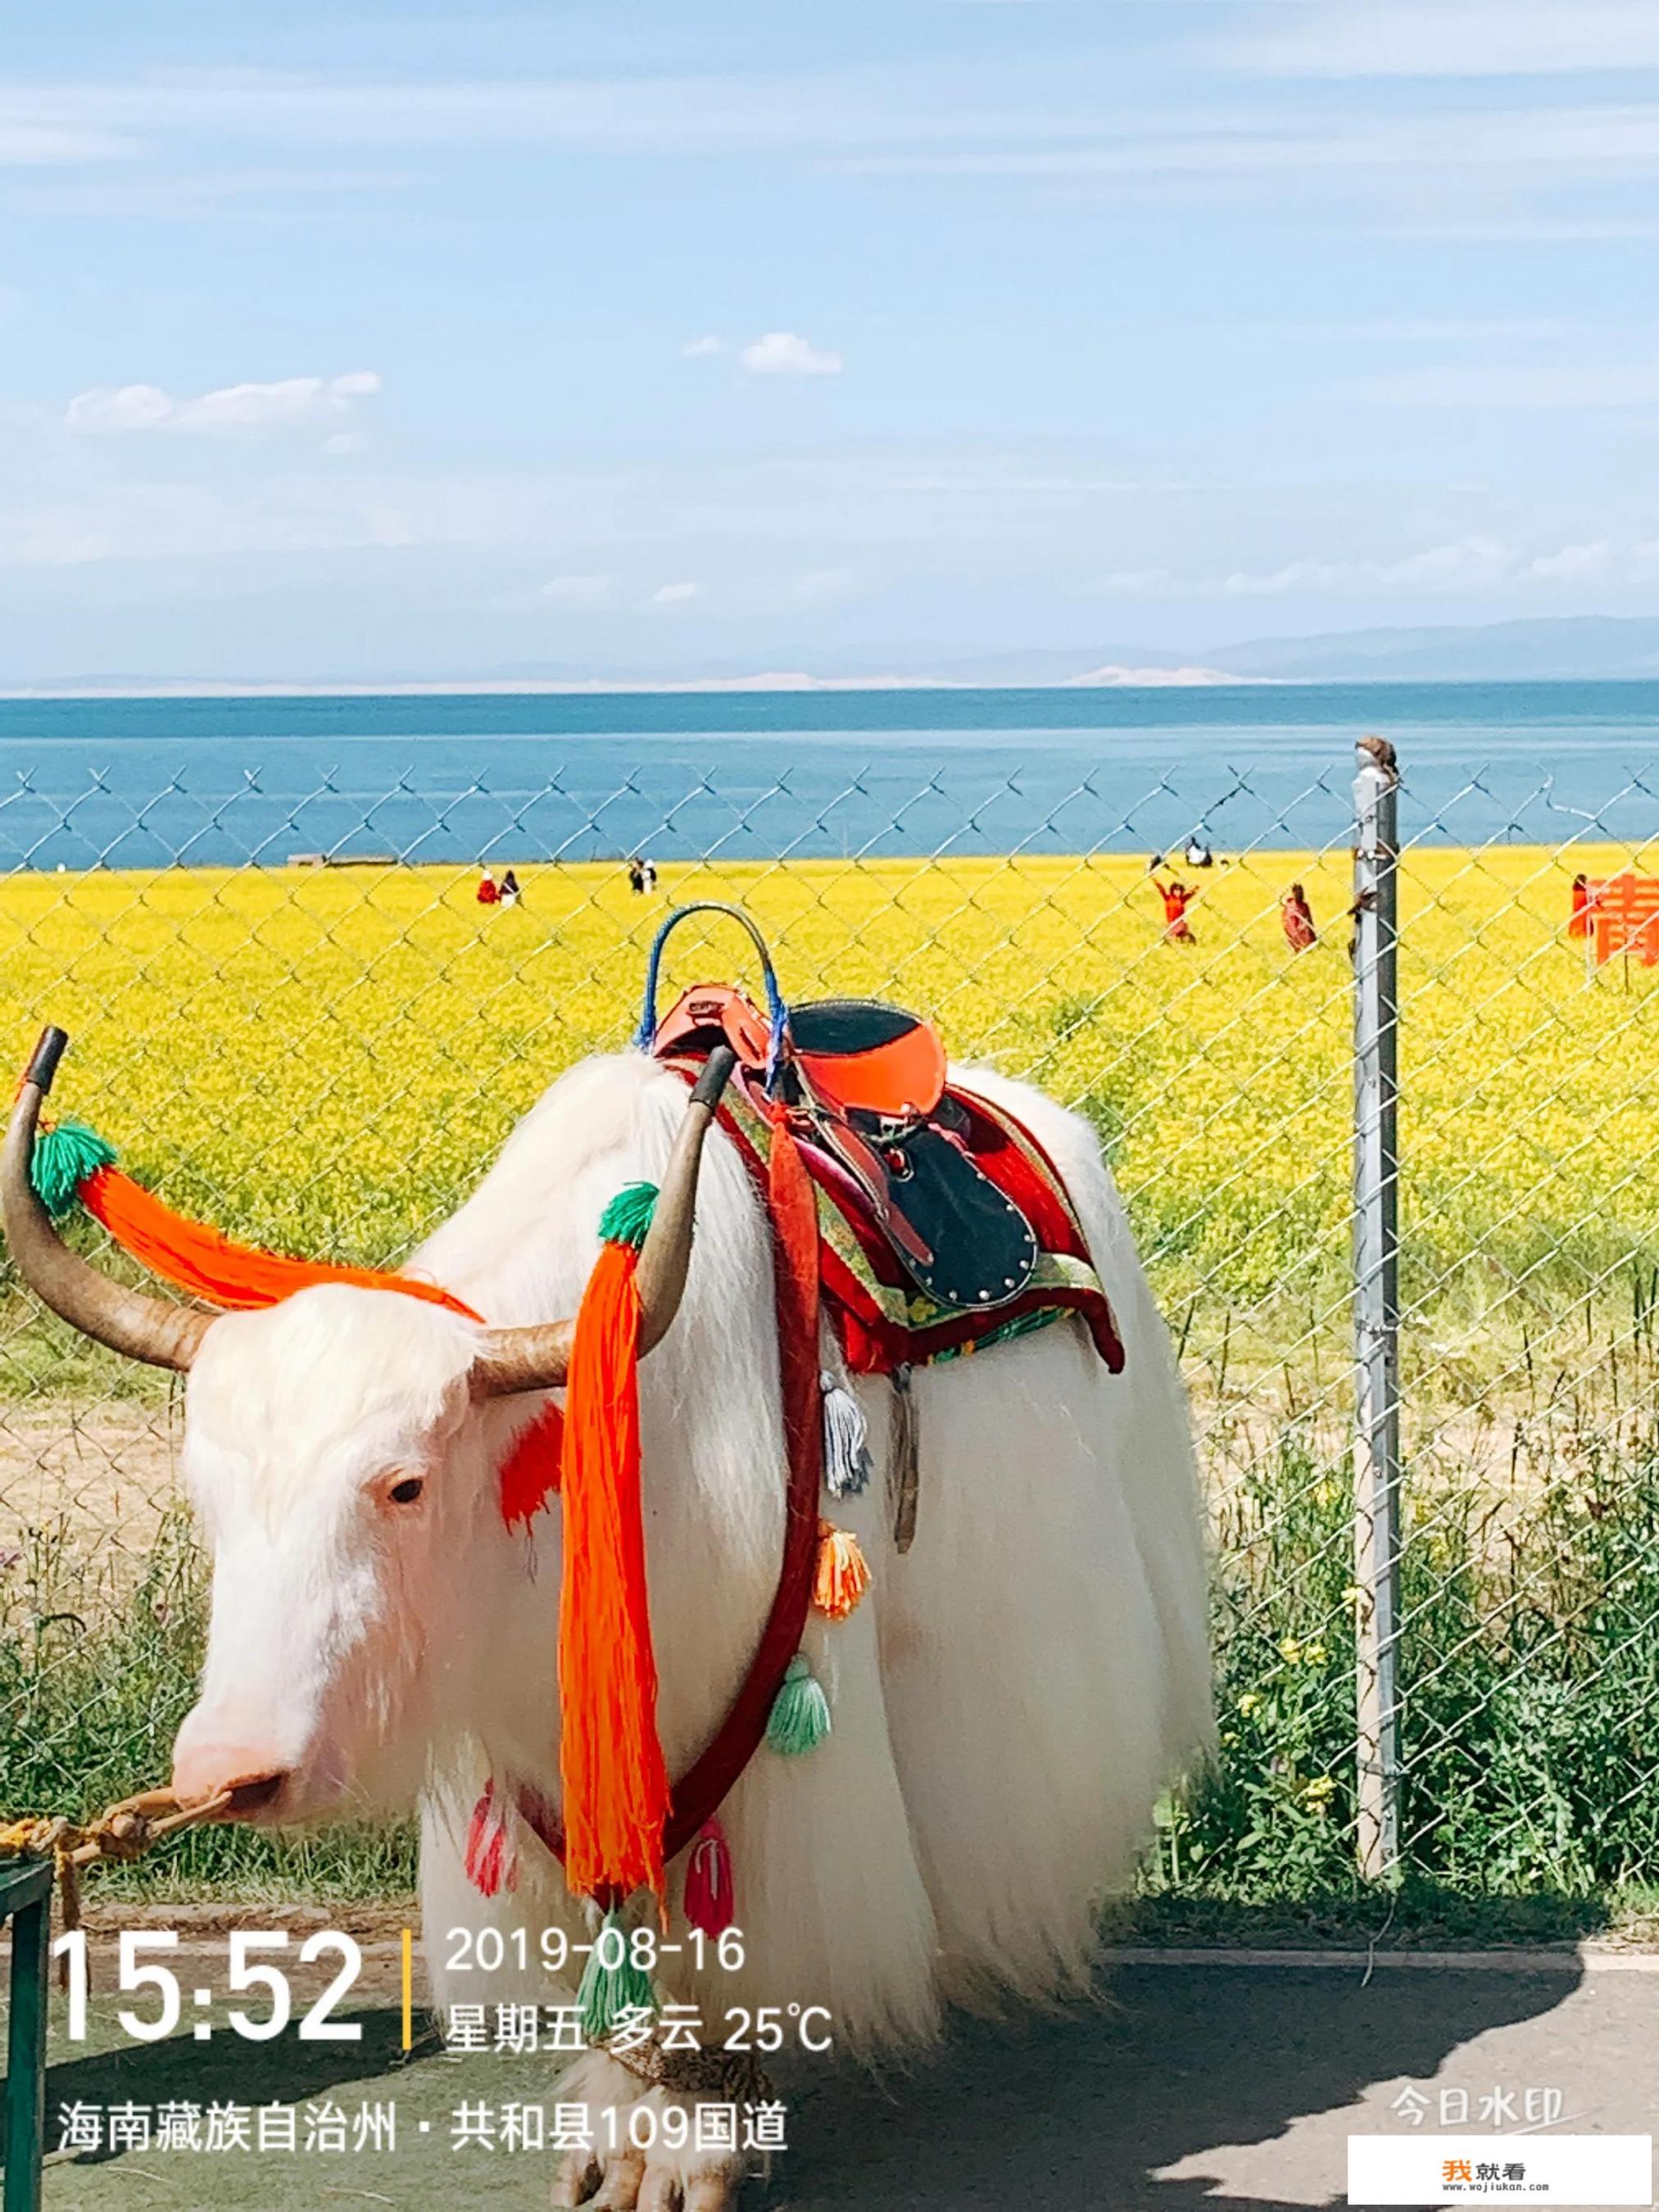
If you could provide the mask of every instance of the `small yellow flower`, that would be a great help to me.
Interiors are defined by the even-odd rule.
[[[1253,1691],[1243,1694],[1237,1702],[1240,1714],[1247,1717],[1254,1711],[1261,1703],[1261,1694]]]
[[[1328,1656],[1326,1646],[1321,1642],[1314,1642],[1304,1647],[1304,1658],[1306,1663],[1311,1666],[1323,1665]]]
[[[1303,1647],[1297,1639],[1287,1638],[1282,1640],[1278,1647],[1281,1656],[1288,1665],[1295,1665],[1301,1660]]]
[[[1342,1595],[1344,1601],[1356,1604],[1366,1602],[1367,1593],[1357,1584],[1351,1583],[1344,1588]]]
[[[1313,1779],[1305,1785],[1304,1795],[1311,1802],[1321,1805],[1334,1794],[1337,1786],[1334,1778],[1328,1776],[1322,1776]]]

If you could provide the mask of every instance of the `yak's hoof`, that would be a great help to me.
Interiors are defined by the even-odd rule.
[[[566,2075],[555,2094],[565,2112],[585,2106],[586,2138],[594,2146],[615,2142],[618,2148],[571,2150],[562,2159],[551,2197],[555,2208],[587,2207],[589,2212],[733,2212],[748,2160],[734,2151],[694,2150],[697,2102],[709,2092],[708,2083],[678,2091],[660,2080],[649,2087],[641,2074],[602,2051],[590,2051]],[[642,2103],[653,2106],[654,2120],[643,2150],[629,2139],[634,2113]],[[664,2118],[672,2107],[676,2123],[665,2129]],[[726,2101],[731,2101],[732,2084],[721,2082]],[[672,2136],[682,2148],[672,2149],[665,2136]]]
[[[552,2200],[555,2208],[586,2206],[589,2212],[734,2212],[743,2175],[742,2162],[727,2160],[720,2166],[688,2172],[680,2160],[653,2165],[648,2155],[630,2148],[599,2159],[586,2152],[568,2154],[555,2185]]]

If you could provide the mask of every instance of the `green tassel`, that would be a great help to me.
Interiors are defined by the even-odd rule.
[[[36,1194],[51,1216],[61,1216],[76,1202],[79,1185],[100,1169],[112,1164],[117,1158],[116,1150],[87,1125],[70,1119],[37,1134],[30,1164],[30,1180]]]
[[[657,1185],[640,1181],[625,1186],[608,1204],[599,1222],[599,1237],[604,1242],[641,1249],[650,1227],[659,1193]]]
[[[789,1663],[783,1683],[774,1703],[767,1729],[767,1741],[773,1750],[785,1756],[799,1756],[812,1751],[830,1734],[832,1723],[827,1696],[812,1674],[805,1654],[798,1652]]]
[[[590,2045],[599,2045],[615,2030],[627,2010],[658,2010],[657,1997],[650,1975],[633,1963],[627,1949],[629,1934],[615,1908],[606,1913],[589,1954],[579,1987],[578,1998],[583,2034]],[[600,1952],[614,1953],[617,1945],[606,1937],[614,1929],[624,1949],[621,1966],[603,1964]]]

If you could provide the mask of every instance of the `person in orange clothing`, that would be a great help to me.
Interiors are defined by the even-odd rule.
[[[1582,872],[1574,875],[1571,884],[1571,904],[1569,925],[1569,937],[1574,939],[1588,939],[1591,932],[1591,902],[1587,875]]]
[[[1317,933],[1311,911],[1301,882],[1293,883],[1281,901],[1281,921],[1286,941],[1292,952],[1299,952],[1317,944]]]
[[[1154,874],[1152,883],[1164,903],[1165,926],[1163,934],[1164,941],[1191,945],[1196,944],[1192,930],[1186,918],[1188,908],[1199,895],[1197,890],[1172,877],[1167,887]]]

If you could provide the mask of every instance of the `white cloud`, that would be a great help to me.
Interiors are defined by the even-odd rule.
[[[1512,549],[1489,536],[1476,534],[1382,565],[1376,572],[1377,580],[1387,587],[1455,592],[1484,589],[1506,580],[1516,568],[1517,557]]]
[[[724,342],[716,336],[711,334],[698,337],[684,344],[680,350],[684,357],[690,359],[704,358],[721,354],[725,349]]]
[[[843,365],[841,355],[817,348],[804,337],[791,332],[777,331],[767,333],[741,350],[738,357],[744,369],[755,375],[822,376],[840,374]]]
[[[1537,217],[1473,220],[1448,218],[1416,223],[1393,223],[1378,227],[1378,235],[1406,239],[1429,238],[1483,244],[1533,243],[1571,243],[1649,240],[1659,237],[1659,219],[1607,217],[1563,218]]]
[[[1352,572],[1346,565],[1303,559],[1288,563],[1274,570],[1261,573],[1235,571],[1224,579],[1220,588],[1226,596],[1270,597],[1300,592],[1321,592],[1338,588]]]
[[[1511,586],[1574,586],[1613,578],[1621,565],[1610,542],[1601,540],[1565,544],[1553,551],[1529,554],[1486,533],[1474,533],[1391,560],[1300,559],[1265,572],[1237,571],[1224,579],[1218,589],[1225,597],[1267,598],[1304,594],[1353,597],[1379,592],[1432,598],[1484,595]],[[1639,568],[1639,547],[1632,556]]]
[[[131,162],[106,168],[92,177],[52,175],[49,179],[11,184],[5,192],[4,209],[15,215],[73,217],[86,220],[185,221],[241,211],[262,212],[260,203],[319,203],[311,212],[325,220],[338,214],[343,203],[370,194],[399,191],[412,181],[408,173],[340,166],[324,168],[293,165],[232,169],[196,168],[185,173],[161,173],[153,165]]]
[[[1353,388],[1355,397],[1366,404],[1397,407],[1539,410],[1643,409],[1659,405],[1659,364],[1609,364],[1583,367],[1480,367],[1435,368],[1387,374],[1360,380]]]
[[[696,582],[681,581],[662,585],[652,595],[652,604],[658,605],[669,605],[686,603],[701,596],[702,586]]]
[[[1606,540],[1565,545],[1553,555],[1540,556],[1527,564],[1522,574],[1540,580],[1572,582],[1597,580],[1607,574],[1612,566],[1612,548]]]
[[[612,581],[608,575],[573,574],[556,576],[540,586],[538,597],[553,604],[573,607],[592,607],[602,604],[610,594]]]
[[[236,141],[378,147],[523,144],[644,157],[820,150],[958,140],[963,132],[1047,136],[1053,101],[1042,94],[1018,106],[1007,96],[1007,71],[943,69],[936,62],[907,68],[856,67],[793,75],[732,73],[576,77],[375,79],[260,70],[158,70],[125,80],[89,79],[0,84],[0,125],[126,152],[130,136],[173,139],[185,132]],[[1073,128],[1091,112],[1092,102],[1077,98]]]
[[[100,434],[138,431],[161,427],[174,413],[177,403],[158,387],[143,384],[116,388],[85,391],[70,402],[64,419],[71,431]]]
[[[0,478],[0,566],[52,567],[106,561],[223,561],[250,554],[348,554],[367,548],[530,547],[547,567],[574,507],[592,514],[606,497],[606,481],[589,477],[537,479],[523,475],[366,474],[318,462],[314,466],[224,484],[159,481],[159,471],[141,476],[76,471],[73,482],[29,493]]]
[[[68,122],[45,121],[0,102],[0,167],[35,167],[70,165],[120,159],[138,150],[134,142],[110,132]]]
[[[1201,43],[1200,56],[1251,75],[1340,78],[1372,76],[1478,77],[1659,68],[1659,13],[1648,0],[1324,0],[1324,5],[1271,9],[1269,27]]]
[[[1310,175],[1417,198],[1443,190],[1447,179],[1472,179],[1480,186],[1563,180],[1613,182],[1659,173],[1659,104],[1625,101],[1468,112],[1399,112],[1340,123],[1310,122],[1299,115],[1199,115],[1154,118],[1115,131],[1068,131],[1057,122],[1046,145],[985,144],[969,150],[923,150],[859,157],[846,165],[863,173],[984,176],[1194,195],[1243,190],[1263,192],[1291,184],[1301,191]]]
[[[245,383],[214,390],[193,398],[178,398],[156,386],[139,384],[86,391],[70,401],[64,416],[68,429],[82,434],[112,435],[157,430],[211,435],[313,426],[346,416],[354,402],[379,393],[382,380],[374,372],[358,372],[331,378],[304,377],[269,383]]]
[[[1272,331],[1275,342],[1316,343],[1341,344],[1415,344],[1528,342],[1559,338],[1567,334],[1571,326],[1556,319],[1419,318],[1400,316],[1280,325]]]
[[[855,587],[856,574],[851,568],[841,567],[810,571],[799,577],[790,589],[790,597],[799,603],[810,605],[832,602],[847,597]]]
[[[1164,567],[1109,572],[1100,578],[1095,588],[1101,594],[1112,597],[1142,598],[1158,598],[1176,595],[1181,588],[1169,569]]]

